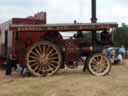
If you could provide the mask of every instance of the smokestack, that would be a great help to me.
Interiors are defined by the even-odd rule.
[[[92,6],[91,13],[92,17],[91,18],[91,23],[96,23],[97,22],[96,13],[96,0],[91,0],[91,8]]]
[[[91,23],[96,23],[97,22],[96,13],[96,0],[91,0],[91,8],[92,6],[91,13],[91,17],[92,15],[91,19]],[[92,42],[95,43],[96,43],[96,30],[92,30]]]

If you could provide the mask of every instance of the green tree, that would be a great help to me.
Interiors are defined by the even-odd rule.
[[[128,25],[127,25],[124,23],[122,23],[121,27],[117,28],[117,29],[114,33],[114,42],[115,46],[119,46],[118,47],[122,45],[123,45],[128,48]]]

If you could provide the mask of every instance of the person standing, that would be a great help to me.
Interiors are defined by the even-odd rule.
[[[122,57],[126,57],[125,56],[126,51],[123,45],[119,48],[119,54],[123,55],[122,56]]]

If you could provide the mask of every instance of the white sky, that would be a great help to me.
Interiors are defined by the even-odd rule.
[[[91,0],[0,0],[0,23],[4,22],[14,17],[26,17],[34,14],[40,11],[46,11],[47,13],[48,23],[71,23],[75,20],[76,20],[80,22],[90,22],[91,14]],[[113,22],[124,23],[128,23],[128,0],[97,0],[97,14],[98,22]]]

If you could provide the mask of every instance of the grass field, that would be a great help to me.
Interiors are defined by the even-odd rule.
[[[128,63],[126,62],[127,63],[118,65],[113,65],[112,69],[109,75],[105,76],[97,77],[99,76],[94,76],[85,71],[85,73],[81,71],[83,69],[73,69],[75,70],[68,69],[60,70],[56,75],[49,77],[42,78],[32,77],[23,77],[16,73],[13,73],[12,76],[6,76],[4,75],[4,71],[1,70],[0,73],[0,96],[128,96]]]

